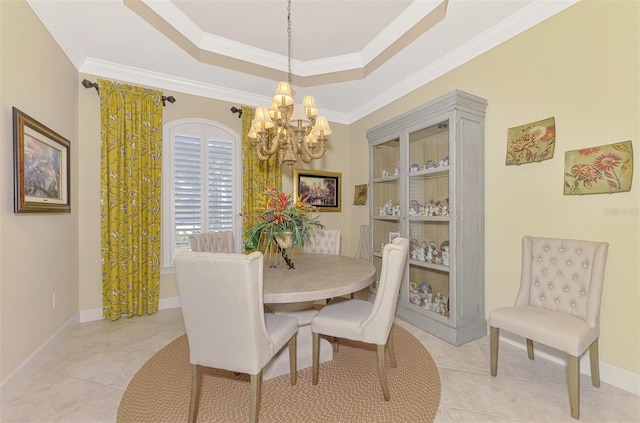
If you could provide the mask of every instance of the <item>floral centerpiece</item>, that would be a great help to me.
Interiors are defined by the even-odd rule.
[[[288,195],[273,187],[268,187],[261,203],[257,209],[253,211],[255,223],[244,233],[245,251],[260,250],[265,253],[279,250],[290,268],[293,268],[293,264],[288,258],[286,251],[302,245],[308,242],[313,231],[317,229],[323,229],[324,225],[318,221],[316,217],[312,217],[310,213],[318,211],[315,207],[307,203],[307,198],[298,197],[297,201],[293,202],[293,195]]]

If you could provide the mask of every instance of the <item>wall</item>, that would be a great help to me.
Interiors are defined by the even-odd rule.
[[[639,22],[640,3],[583,1],[350,126],[351,154],[351,170],[362,178],[369,170],[361,158],[367,155],[366,133],[367,129],[455,89],[465,90],[488,100],[485,137],[486,291],[486,311],[513,304],[518,289],[520,266],[520,242],[523,235],[562,237],[606,241],[610,244],[601,317],[600,357],[603,361],[635,374],[640,374],[640,306],[639,189],[637,175],[630,192],[611,195],[563,196],[564,151],[632,139],[635,147],[636,176],[638,171],[640,144]],[[556,118],[557,138],[554,159],[540,163],[506,167],[505,162],[507,128],[551,117]],[[360,211],[353,215],[352,228],[367,221]]]
[[[81,312],[86,313],[88,319],[101,318],[102,294],[100,243],[100,183],[98,170],[100,166],[100,100],[94,89],[83,89],[79,96],[80,137],[87,140],[81,152],[80,163],[81,178],[79,189],[82,200],[79,206],[81,230],[80,234],[79,265],[80,282],[79,293],[79,305]],[[167,123],[179,119],[197,117],[213,120],[225,125],[238,133],[242,132],[242,120],[230,112],[231,107],[240,105],[182,93],[165,91],[164,96],[173,95],[177,100],[174,104],[167,103],[163,110],[163,121]],[[296,167],[311,169],[325,169],[343,173],[343,189],[346,189],[343,200],[349,202],[352,194],[348,189],[351,185],[348,173],[349,144],[345,141],[348,135],[346,126],[332,123],[333,133],[330,138],[328,151],[321,162],[303,166],[300,161]],[[344,234],[343,240],[348,246],[349,226],[348,210],[341,213],[322,213],[320,219],[328,228],[340,228]],[[161,277],[160,301],[170,301],[178,296],[175,275],[171,273],[163,273]],[[283,170],[283,189],[287,192],[292,191],[292,170],[285,166]],[[78,86],[83,78],[96,82],[98,77],[94,75],[79,75]],[[343,247],[345,254],[353,254],[350,249]]]
[[[0,319],[1,341],[0,380],[4,381],[32,354],[70,320],[75,316],[78,310],[78,224],[79,208],[78,185],[78,160],[83,141],[78,135],[78,92],[77,71],[36,17],[25,1],[1,1],[0,6],[0,55],[2,64],[0,78],[0,212],[1,227],[0,238]],[[13,214],[13,167],[12,110],[14,106],[66,138],[71,142],[71,214]],[[55,290],[59,295],[59,302],[56,308],[52,308],[52,295]],[[25,40],[29,40],[29,49],[25,48]]]

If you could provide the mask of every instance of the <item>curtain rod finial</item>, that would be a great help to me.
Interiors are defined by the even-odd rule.
[[[232,106],[230,110],[231,112],[235,114],[236,113],[238,114],[238,118],[241,118],[243,112],[242,109],[240,109],[234,106]]]

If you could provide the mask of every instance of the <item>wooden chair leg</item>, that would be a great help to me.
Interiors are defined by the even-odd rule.
[[[312,340],[312,384],[317,386],[318,380],[319,360],[320,338],[320,334],[313,332],[312,335],[313,339]]]
[[[574,356],[567,354],[567,376],[569,395],[570,408],[571,416],[575,419],[580,419],[580,368],[579,357]]]
[[[499,328],[490,326],[490,361],[491,375],[495,377],[497,374],[497,370],[499,347]]]
[[[381,387],[383,392],[383,396],[385,401],[390,401],[390,396],[387,381],[385,365],[385,345],[377,345],[377,351],[378,371]]]
[[[333,337],[333,341],[332,345],[333,349],[334,352],[338,352],[339,348],[339,338],[335,337]]]
[[[533,341],[530,339],[526,339],[527,351],[528,357],[530,360],[534,360],[534,350]]]
[[[597,338],[589,347],[590,364],[591,374],[591,378],[593,386],[600,387],[599,364],[599,357],[598,342]]]
[[[193,423],[196,421],[198,410],[200,391],[201,370],[201,366],[192,364],[191,368],[192,372],[191,396],[190,397],[189,413],[188,422]]]
[[[297,382],[297,334],[294,334],[288,343],[289,352],[290,370],[290,381],[291,385],[295,385]]]
[[[262,369],[257,375],[251,375],[251,394],[250,413],[250,417],[249,421],[252,423],[257,423],[258,410],[260,398],[260,390],[262,378]]]
[[[387,347],[390,357],[390,363],[392,368],[396,368],[397,364],[395,354],[393,339],[393,326],[392,326],[387,342]]]

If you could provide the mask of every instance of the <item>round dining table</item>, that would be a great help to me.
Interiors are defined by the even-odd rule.
[[[284,314],[297,319],[299,325],[297,337],[297,366],[298,370],[310,367],[312,363],[312,345],[311,320],[318,311],[312,307],[315,301],[337,297],[358,291],[370,285],[375,279],[376,268],[368,261],[345,256],[325,254],[294,253],[290,258],[293,262],[295,268],[290,269],[284,261],[276,267],[270,267],[270,262],[279,261],[278,257],[266,255],[264,259],[263,284],[263,301],[268,310],[277,314]],[[288,349],[284,348],[265,368],[263,380],[289,373],[289,364]],[[320,340],[320,363],[333,359],[331,344],[324,338]]]
[[[302,303],[337,297],[358,291],[370,285],[375,279],[375,268],[369,261],[341,255],[321,254],[298,253],[291,256],[295,268],[291,269],[284,262],[275,267],[270,267],[270,260],[265,255],[263,294],[264,304]]]

